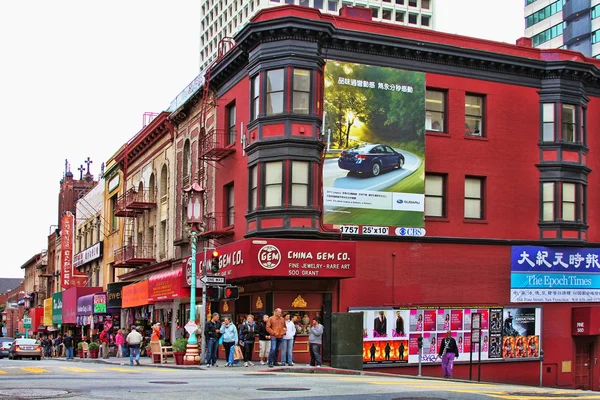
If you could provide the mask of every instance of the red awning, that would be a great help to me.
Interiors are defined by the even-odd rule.
[[[148,289],[150,301],[164,301],[184,297],[190,297],[190,292],[189,288],[183,288],[183,282],[184,276],[182,267],[176,269],[160,272],[150,276],[148,280],[149,289]]]

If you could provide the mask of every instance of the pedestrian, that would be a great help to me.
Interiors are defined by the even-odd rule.
[[[223,344],[225,352],[225,358],[227,362],[225,366],[228,367],[233,367],[233,351],[232,347],[235,345],[238,340],[238,333],[234,323],[232,323],[229,317],[225,317],[220,329],[223,339]]]
[[[137,331],[135,326],[131,326],[131,332],[126,336],[126,341],[129,347],[130,365],[133,365],[134,358],[137,365],[139,366],[140,364],[139,360],[140,356],[140,344],[142,341],[142,335]]]
[[[286,329],[285,321],[282,316],[282,311],[280,308],[276,308],[273,316],[269,318],[266,329],[271,337],[271,344],[268,362],[268,367],[272,368],[277,359],[278,355]]]
[[[294,366],[292,357],[294,337],[296,333],[295,324],[291,319],[291,315],[287,312],[284,317],[285,322],[286,326],[286,330],[285,334],[283,338],[281,349],[282,354],[281,359],[281,363],[284,365]]]
[[[185,330],[182,326],[178,324],[175,333],[175,340],[176,340],[180,338],[185,338],[186,331]]]
[[[258,326],[259,346],[259,356],[261,365],[265,365],[268,359],[270,348],[270,336],[266,328],[269,317],[267,314],[264,314],[262,320]]]
[[[442,369],[444,374],[444,378],[452,378],[453,363],[455,358],[458,358],[459,354],[457,344],[455,340],[452,336],[451,330],[448,330],[445,339],[441,343],[438,355],[442,360]]]
[[[109,350],[110,332],[108,327],[105,327],[101,333],[99,339],[101,344],[101,348],[102,354],[103,359],[108,359],[109,357]]]
[[[67,332],[64,336],[63,340],[63,344],[65,348],[66,354],[66,359],[69,360],[73,360],[73,338],[70,333],[71,332]]]
[[[117,353],[116,357],[119,358],[123,357],[123,346],[125,341],[124,340],[123,334],[121,329],[120,328],[115,336],[115,343],[117,347]]]
[[[55,357],[61,357],[62,355],[62,338],[60,334],[58,334],[54,342],[54,347]]]
[[[160,341],[161,335],[161,330],[160,332],[161,324],[157,322],[157,323],[152,326],[152,332],[151,341],[153,342]]]
[[[205,335],[207,342],[207,346],[206,357],[205,362],[207,367],[214,366],[212,367],[217,367],[217,355],[219,340],[221,336],[220,330],[221,328],[221,323],[219,320],[219,313],[213,313],[210,321],[205,324]]]
[[[46,358],[51,358],[52,356],[53,342],[51,334],[50,336],[46,338],[45,344],[44,347]]]
[[[246,367],[254,365],[252,361],[252,356],[255,340],[255,338],[258,333],[258,329],[257,325],[254,321],[253,315],[248,315],[246,318],[246,322],[241,325],[240,330],[240,343],[244,349],[244,366]]]
[[[324,331],[324,327],[320,323],[319,317],[314,317],[312,321],[312,325],[309,334],[309,339],[308,339],[310,354],[310,362],[309,366],[321,367],[322,362],[321,358],[321,354],[322,336]]]

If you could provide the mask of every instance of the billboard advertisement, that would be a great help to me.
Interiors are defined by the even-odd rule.
[[[425,97],[425,73],[329,60],[325,68],[324,109],[324,134],[326,138],[326,149],[323,170],[324,222],[341,228],[342,233],[377,235],[421,236],[425,232],[409,230],[424,227]]]
[[[469,361],[471,351],[474,360],[478,360],[481,345],[481,360],[499,359],[530,358],[539,358],[541,323],[541,309],[532,307],[491,308],[483,307],[462,308],[452,307],[437,307],[402,309],[401,308],[351,308],[349,312],[363,312],[363,364],[371,365],[418,364],[418,337],[423,336],[422,363],[442,362],[438,355],[440,346],[449,330],[456,341],[459,352],[458,361]],[[481,344],[471,343],[471,317],[473,313],[481,313]]]
[[[520,303],[531,302],[595,302],[600,301],[600,248],[557,248],[537,246],[512,246],[511,251],[511,301]]]

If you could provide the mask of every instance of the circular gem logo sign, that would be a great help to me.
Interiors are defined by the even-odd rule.
[[[281,260],[281,254],[279,250],[276,246],[267,244],[260,249],[258,253],[258,261],[261,266],[266,269],[271,270],[276,268],[280,264]]]

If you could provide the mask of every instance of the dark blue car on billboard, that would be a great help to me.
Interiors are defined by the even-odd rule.
[[[339,168],[352,172],[370,174],[368,175],[377,176],[383,171],[394,169],[400,169],[404,166],[405,159],[403,155],[387,145],[379,144],[368,144],[354,147],[350,149],[341,152],[338,161]]]

